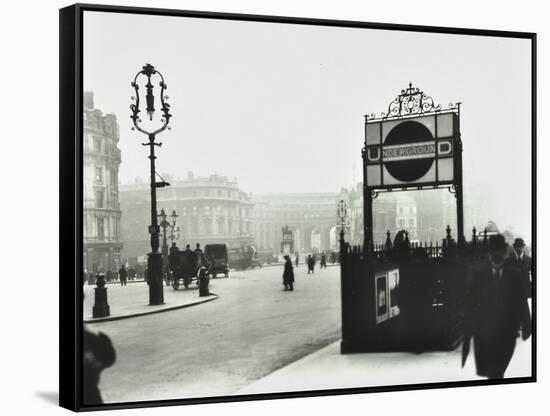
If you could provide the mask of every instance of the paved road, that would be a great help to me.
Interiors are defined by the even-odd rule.
[[[150,400],[197,397],[232,394],[258,379],[292,362],[341,338],[339,266],[317,271],[312,275],[307,276],[305,267],[295,269],[296,277],[295,292],[282,291],[282,267],[272,267],[231,273],[229,278],[211,280],[211,291],[219,295],[217,300],[190,308],[119,321],[94,324],[91,329],[107,333],[112,339],[118,354],[117,362],[113,367],[103,372],[100,388],[106,402]]]

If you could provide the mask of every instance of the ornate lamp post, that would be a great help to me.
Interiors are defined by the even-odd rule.
[[[159,244],[159,234],[160,230],[157,221],[156,192],[156,188],[170,185],[166,181],[156,182],[155,159],[155,146],[161,146],[163,143],[155,143],[156,135],[167,129],[171,116],[169,112],[170,105],[166,102],[167,98],[164,94],[167,87],[161,74],[151,64],[146,64],[136,75],[131,85],[135,90],[135,97],[131,98],[136,102],[130,106],[132,113],[131,118],[134,124],[131,130],[136,130],[148,136],[148,143],[142,143],[143,146],[149,146],[151,201],[151,223],[149,228],[151,247],[152,250],[148,257],[149,305],[156,305],[164,303],[163,294],[162,271],[162,255],[158,252]],[[153,93],[154,86],[151,81],[153,77],[160,78],[159,86],[160,90],[159,94],[161,110],[161,125],[158,129],[146,130],[141,125],[142,120],[139,115],[141,111],[140,106],[140,99],[138,78],[145,78],[147,82],[145,85],[146,92],[145,96],[146,106],[145,110],[150,121],[153,121],[153,117],[155,113],[155,96]]]
[[[166,230],[170,225],[169,221],[167,221],[167,217],[166,213],[164,209],[161,209],[161,213],[159,216],[161,219],[160,226],[163,230],[163,237],[162,254],[165,258],[168,254],[169,248],[167,242],[167,235]]]
[[[340,221],[339,228],[340,226],[340,243],[342,249],[344,242],[344,237],[346,224],[347,214],[347,205],[345,201],[341,199],[338,203],[337,211],[337,215]]]
[[[180,232],[179,226],[176,225],[176,218],[178,217],[175,208],[170,216],[172,219],[172,224],[170,225],[171,229],[169,238],[173,244],[175,240],[179,239],[179,230]]]

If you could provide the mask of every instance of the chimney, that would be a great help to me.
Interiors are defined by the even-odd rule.
[[[94,108],[94,93],[91,91],[86,91],[84,92],[83,101],[84,109],[90,109],[90,110]]]

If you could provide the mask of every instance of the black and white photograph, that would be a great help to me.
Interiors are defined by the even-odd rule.
[[[534,33],[423,27],[85,5],[61,10],[61,23],[78,15],[76,100],[77,152],[75,283],[77,403],[65,398],[65,407],[94,410],[156,404],[187,404],[317,395],[534,382],[536,378],[536,340],[537,256],[534,92]]]

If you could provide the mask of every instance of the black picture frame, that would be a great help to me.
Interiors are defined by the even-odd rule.
[[[59,119],[60,131],[59,165],[60,209],[60,245],[59,264],[60,272],[59,295],[59,331],[60,335],[59,402],[62,407],[76,411],[85,411],[149,407],[306,397],[392,391],[537,382],[537,372],[536,330],[537,324],[536,246],[537,236],[536,212],[537,200],[536,190],[537,88],[536,56],[537,52],[537,37],[536,33],[409,25],[291,17],[254,15],[105,5],[77,4],[61,9],[59,13],[60,53],[59,91],[60,97]],[[151,401],[116,403],[88,406],[82,405],[82,361],[83,311],[82,302],[83,294],[79,274],[83,267],[82,230],[83,195],[82,190],[83,173],[82,169],[83,59],[82,45],[83,39],[83,13],[87,11],[212,19],[321,26],[388,30],[395,31],[526,39],[531,42],[531,121],[532,237],[533,241],[532,318],[533,331],[532,346],[532,376],[512,379],[435,383],[277,393]]]

